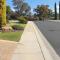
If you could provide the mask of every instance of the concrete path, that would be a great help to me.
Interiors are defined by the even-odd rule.
[[[32,26],[31,22],[28,22],[28,23],[24,31],[20,41],[18,44],[18,45],[15,51],[14,52],[11,60],[44,60],[44,57],[42,53],[41,49],[37,40],[37,38],[34,31],[33,24]]]
[[[11,60],[12,54],[17,45],[17,43],[12,41],[4,40],[0,39],[0,60]]]
[[[48,32],[45,29],[47,29],[47,28],[45,28],[46,27],[46,23],[45,23],[45,26],[44,23],[41,24],[40,22],[37,22],[36,24],[34,22],[30,21],[27,23],[27,25],[20,40],[20,42],[18,44],[12,56],[12,59],[11,60],[60,60],[60,57],[57,55],[56,51],[54,49],[43,33],[44,31]],[[45,29],[42,28],[45,28]],[[48,23],[47,23],[49,25]],[[38,24],[36,25],[36,24]],[[49,26],[48,26],[50,28]],[[38,26],[38,27],[37,27]],[[41,30],[40,29],[41,29]],[[42,30],[43,30],[43,31]],[[42,32],[41,31],[42,31]]]

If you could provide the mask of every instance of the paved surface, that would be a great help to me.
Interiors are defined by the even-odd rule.
[[[30,22],[29,22],[26,27],[20,41],[15,51],[14,52],[11,60],[44,60],[44,58],[41,51],[40,47],[37,41],[37,40],[33,27]]]
[[[60,44],[60,39],[59,41],[60,37],[60,31],[59,33],[60,29],[60,22],[51,21],[53,22],[49,21],[41,22],[35,22],[35,23],[30,21],[30,23],[29,21],[24,31],[20,41],[17,46],[14,52],[13,52],[11,60],[60,60],[60,55],[58,54],[60,54],[59,50],[60,52],[60,46],[59,48]]]
[[[58,21],[44,21],[36,22],[37,27],[38,25],[39,30],[40,30],[47,40],[52,46],[55,50],[58,55],[60,56],[60,21],[56,20]],[[52,55],[53,55],[53,54],[52,53]]]
[[[17,44],[16,43],[16,42],[9,41],[3,40],[1,38],[0,43],[0,60],[11,60],[12,53],[14,50]]]

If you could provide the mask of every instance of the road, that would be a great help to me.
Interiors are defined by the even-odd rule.
[[[52,46],[55,50],[58,55],[60,56],[60,21],[42,21],[38,22],[35,22],[38,28],[42,33],[47,40]]]

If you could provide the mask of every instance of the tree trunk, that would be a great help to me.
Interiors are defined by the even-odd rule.
[[[2,0],[0,0],[0,27],[1,29],[2,21]]]
[[[2,0],[2,26],[5,26],[6,24],[6,0]]]

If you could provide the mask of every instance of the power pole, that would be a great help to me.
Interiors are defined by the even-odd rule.
[[[56,2],[55,5],[55,20],[57,20],[57,11]]]

